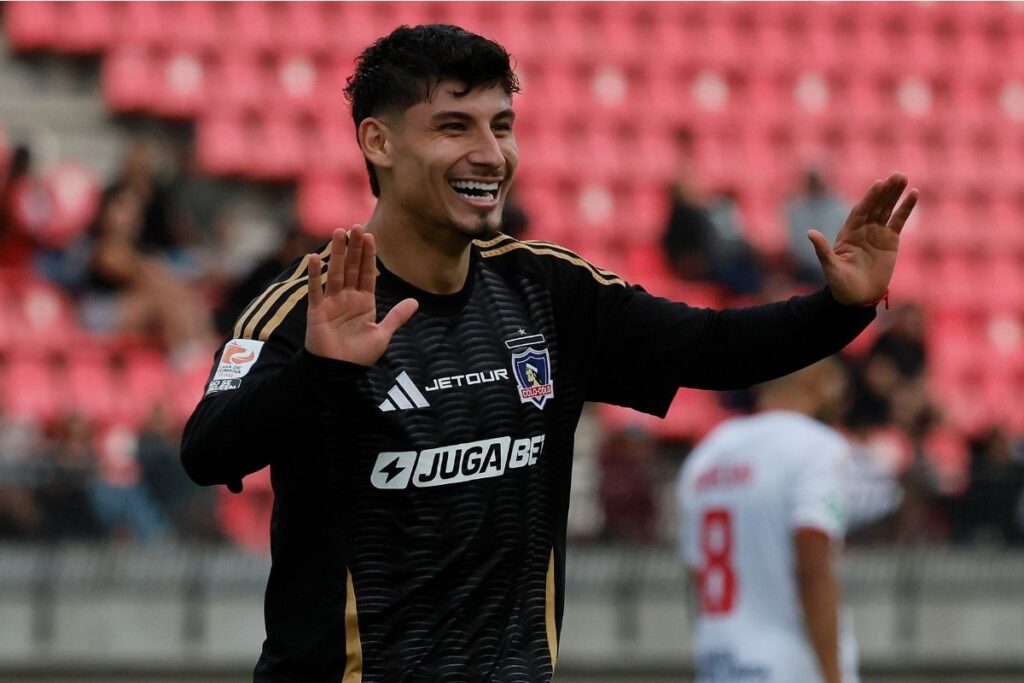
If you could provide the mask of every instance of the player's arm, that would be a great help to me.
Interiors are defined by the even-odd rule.
[[[839,586],[834,570],[832,540],[828,534],[820,529],[805,527],[796,530],[794,537],[797,584],[799,599],[809,640],[812,645],[825,683],[841,683],[839,648]]]
[[[839,434],[818,430],[808,430],[798,439],[793,436],[800,458],[792,463],[789,520],[794,546],[796,581],[808,639],[813,648],[824,678],[829,683],[840,681],[839,609],[840,589],[836,574],[837,550],[845,529],[846,517],[845,508],[846,490],[845,485],[849,456],[849,445]]]
[[[349,233],[340,229],[333,235],[325,285],[320,258],[314,253],[307,258],[309,283],[304,329],[293,329],[290,334],[272,334],[265,340],[254,341],[259,355],[251,371],[235,384],[210,387],[186,426],[180,459],[191,478],[202,485],[226,484],[233,490],[240,490],[242,477],[267,465],[272,459],[283,452],[299,458],[308,442],[316,437],[316,424],[326,410],[343,411],[348,390],[383,354],[395,330],[409,318],[418,306],[411,298],[399,303],[378,323],[376,319],[375,282],[376,263],[373,238],[357,226]],[[216,369],[210,381],[218,381]]]
[[[760,306],[719,310],[696,308],[654,297],[638,289],[615,283],[605,270],[591,277],[587,269],[560,267],[554,289],[567,339],[575,349],[584,377],[590,382],[586,399],[619,404],[655,414],[664,414],[678,387],[722,390],[749,386],[793,372],[843,349],[875,318],[874,306],[866,305],[884,294],[892,274],[899,233],[917,201],[914,190],[895,208],[906,186],[906,177],[896,173],[886,181],[875,183],[851,212],[834,247],[825,248],[816,237],[812,238],[825,267],[828,286],[812,294]]]

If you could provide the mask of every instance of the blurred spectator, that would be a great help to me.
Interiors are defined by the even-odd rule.
[[[860,424],[843,430],[851,445],[851,461],[849,487],[849,511],[850,527],[847,540],[852,543],[894,543],[898,537],[899,515],[904,503],[904,495],[901,474],[911,458],[911,444],[905,434],[893,428],[879,428],[869,425]]]
[[[97,441],[96,459],[99,475],[90,487],[89,495],[94,515],[107,534],[146,542],[161,539],[169,533],[170,525],[142,482],[142,472],[138,457],[138,436],[126,429],[114,428],[103,433]],[[90,448],[93,436],[91,428],[86,426],[73,432],[68,447],[84,452]]]
[[[869,353],[872,356],[883,356],[889,359],[892,366],[904,379],[908,380],[921,377],[924,373],[927,362],[924,336],[925,330],[924,312],[918,305],[912,303],[900,305],[891,312],[889,324],[874,343]]]
[[[793,275],[800,282],[815,285],[824,285],[824,278],[821,267],[807,233],[811,229],[816,229],[833,243],[847,218],[849,209],[843,201],[830,190],[821,171],[815,168],[811,168],[805,171],[803,192],[790,200],[786,206],[786,216],[789,233],[789,254],[793,263]]]
[[[657,452],[657,442],[647,431],[634,427],[629,427],[609,435],[600,455],[601,480],[599,490],[599,496],[605,519],[605,536],[610,539],[649,542],[654,540],[656,533],[655,524],[657,517],[654,484]]]
[[[230,335],[235,322],[250,302],[265,290],[266,286],[293,261],[314,250],[321,241],[301,231],[297,225],[292,225],[285,232],[278,247],[261,261],[239,282],[231,287],[225,296],[224,302],[215,315],[216,329],[221,336]]]
[[[44,514],[33,494],[34,489],[38,486],[43,474],[34,456],[40,435],[34,423],[22,420],[16,420],[0,413],[0,538],[11,538],[26,539],[39,532],[44,522]]]
[[[91,430],[85,419],[79,416],[69,415],[57,421],[48,430],[47,443],[41,456],[46,468],[46,477],[39,491],[39,498],[45,513],[45,523],[44,536],[51,538],[97,538],[103,531],[95,517],[90,499],[90,491],[95,483],[97,475],[97,462],[91,442]]]
[[[924,339],[924,318],[922,310],[915,304],[906,304],[893,311],[889,325],[877,339],[860,365],[854,384],[855,388],[853,402],[848,419],[852,425],[882,425],[893,422],[911,434],[921,431],[937,419],[937,410],[928,392],[924,374],[927,360]]]
[[[35,249],[35,236],[44,233],[54,214],[54,201],[45,185],[31,173],[31,152],[27,146],[18,146],[12,154],[6,177],[0,185],[0,267],[25,267],[30,265]]]
[[[904,497],[896,519],[896,542],[904,544],[918,544],[945,540],[949,533],[947,516],[944,509],[945,495],[945,483],[935,463],[937,458],[929,451],[924,433],[910,434],[911,456],[909,464],[901,474],[900,481]]]
[[[1024,463],[1015,456],[1010,437],[1002,427],[994,427],[969,441],[970,462],[969,483],[965,492],[953,504],[951,514],[952,540],[959,542],[970,542],[988,540],[997,540],[1007,543],[1019,543],[1024,541],[1024,531],[1018,518],[1018,511],[1024,486]]]
[[[738,194],[734,188],[726,187],[717,192],[711,197],[708,208],[708,214],[713,230],[709,244],[708,252],[711,278],[735,295],[750,295],[761,291],[761,266],[756,252],[744,237],[745,233],[738,202]]]
[[[123,187],[106,194],[92,232],[92,245],[87,277],[86,292],[82,299],[82,315],[85,325],[96,332],[127,332],[156,335],[172,351],[184,351],[196,346],[204,348],[210,344],[213,336],[211,320],[198,294],[172,272],[161,259],[143,253],[139,244],[142,204],[133,190]]]
[[[168,519],[180,537],[185,539],[213,541],[223,538],[215,525],[215,512],[216,490],[196,487],[181,467],[179,458],[180,440],[180,430],[176,429],[163,406],[157,405],[143,426],[138,437],[137,458],[141,471],[141,481],[148,494],[159,508],[162,516]]]
[[[154,142],[144,138],[133,140],[125,154],[119,176],[107,189],[107,195],[126,189],[132,191],[141,204],[141,227],[138,237],[138,247],[146,253],[163,253],[174,260],[188,241],[179,222],[173,220],[167,184],[159,181],[156,174],[154,154]]]
[[[853,427],[883,426],[889,423],[891,418],[891,400],[898,388],[902,386],[903,379],[892,359],[882,354],[868,356],[857,368],[853,383],[853,401],[846,421]]]
[[[716,229],[702,200],[702,193],[697,183],[693,167],[694,148],[692,134],[685,128],[677,132],[678,167],[676,180],[669,186],[670,212],[665,231],[662,236],[661,241],[669,269],[683,280],[703,280],[711,276],[710,259],[710,248]]]

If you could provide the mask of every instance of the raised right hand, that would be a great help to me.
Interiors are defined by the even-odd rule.
[[[376,301],[375,297],[376,265],[374,237],[364,231],[362,225],[355,225],[349,232],[339,228],[333,233],[325,287],[322,280],[320,260],[318,254],[310,254],[308,261],[309,288],[305,348],[315,355],[371,367],[384,353],[395,331],[409,320],[418,308],[417,300],[409,298],[397,303],[380,322],[376,322]]]

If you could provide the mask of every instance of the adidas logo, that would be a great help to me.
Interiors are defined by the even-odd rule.
[[[398,410],[406,410],[429,407],[429,403],[404,370],[396,379],[396,384],[392,386],[388,392],[389,398],[384,400],[379,406],[381,412],[392,412]]]

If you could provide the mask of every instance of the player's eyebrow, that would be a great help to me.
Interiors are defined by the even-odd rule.
[[[431,123],[436,123],[439,121],[447,119],[453,119],[465,121],[469,121],[473,119],[472,115],[460,110],[444,110],[434,113],[430,118]],[[510,121],[514,121],[516,115],[514,110],[510,108],[506,108],[493,115],[492,120],[506,119]]]

